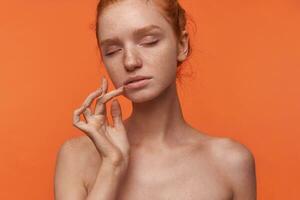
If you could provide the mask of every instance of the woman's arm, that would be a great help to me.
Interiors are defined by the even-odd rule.
[[[236,156],[237,157],[232,160],[232,166],[231,180],[233,187],[234,195],[234,199],[232,200],[256,200],[257,196],[256,191],[256,181],[255,162],[254,157],[250,151],[246,149],[240,149]]]
[[[86,161],[87,154],[83,151],[81,142],[77,138],[73,138],[65,142],[61,147],[57,155],[56,167],[55,174],[54,184],[55,194],[55,200],[115,200],[119,185],[121,181],[123,176],[126,172],[124,169],[112,166],[112,165],[105,162],[100,161],[100,167],[98,171],[97,177],[92,189],[88,194],[87,189],[84,183],[84,173],[86,169],[86,163],[81,161]]]
[[[101,88],[98,89],[90,94],[79,108],[74,111],[73,116],[73,125],[85,133],[92,141],[101,159],[101,164],[99,168],[96,181],[88,195],[82,180],[86,170],[84,161],[87,156],[82,154],[82,146],[78,145],[73,145],[73,142],[66,142],[61,148],[58,155],[55,179],[55,191],[56,200],[81,200],[85,199],[92,200],[114,200],[117,195],[117,190],[120,182],[128,167],[130,147],[127,136],[127,132],[122,120],[122,114],[120,105],[117,99],[114,99],[111,105],[111,113],[113,121],[113,127],[108,122],[106,112],[106,103],[111,99],[123,93],[124,87],[122,86],[117,89],[107,93],[108,85],[107,80],[103,76]],[[94,111],[90,108],[92,103],[97,97],[96,105]],[[80,120],[80,115],[83,114],[85,120]]]
[[[115,200],[117,196],[120,183],[122,180],[123,174],[119,169],[111,167],[111,166],[103,164],[98,172],[96,180],[91,191],[86,199],[87,200]]]
[[[256,179],[255,160],[253,155],[251,151],[244,145],[239,143],[231,138],[227,138],[220,143],[219,148],[218,154],[221,162],[221,168],[229,183],[233,191],[233,200],[256,200],[257,196],[256,191]]]
[[[60,148],[57,154],[54,181],[54,192],[55,200],[83,200],[87,197],[87,192],[84,185],[83,178],[83,163],[77,161],[81,159],[83,154],[77,152],[82,152],[82,150],[78,151],[78,142],[74,139],[70,139],[63,144]]]

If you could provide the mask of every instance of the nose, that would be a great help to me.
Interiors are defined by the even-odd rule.
[[[142,65],[142,61],[138,54],[139,53],[133,50],[127,50],[124,55],[124,67],[125,67],[127,71],[132,71],[136,69],[134,68],[140,68]]]

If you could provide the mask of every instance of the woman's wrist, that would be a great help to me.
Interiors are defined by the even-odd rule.
[[[108,176],[112,176],[118,178],[122,178],[123,176],[127,171],[127,165],[128,164],[124,163],[121,165],[116,165],[112,164],[109,162],[103,162],[102,161],[101,166],[99,170],[103,172],[101,173],[108,175]]]

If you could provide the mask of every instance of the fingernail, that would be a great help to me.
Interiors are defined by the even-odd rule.
[[[117,90],[123,91],[124,87],[122,86],[116,89],[119,89]]]

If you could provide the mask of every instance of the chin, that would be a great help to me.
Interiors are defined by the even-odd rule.
[[[125,91],[124,96],[134,103],[141,103],[150,101],[154,99],[159,96],[158,92],[156,90],[155,92],[150,90],[150,88],[146,89],[136,90]]]

